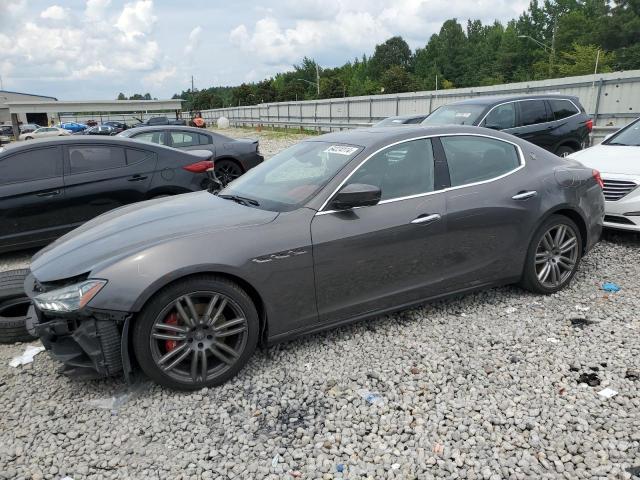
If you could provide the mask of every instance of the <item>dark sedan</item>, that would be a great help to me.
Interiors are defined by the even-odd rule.
[[[102,124],[104,125],[96,125],[74,133],[76,135],[93,135],[112,136],[117,134],[118,130],[114,127],[110,125]]]
[[[205,149],[211,151],[214,155],[216,176],[224,186],[237,178],[250,169],[263,162],[264,158],[260,153],[258,141],[253,139],[234,139],[200,128],[181,126],[165,125],[154,127],[142,127],[126,130],[118,135],[140,140],[187,150],[196,149]]]
[[[140,143],[116,137],[94,137],[70,136],[68,137],[31,141],[0,148],[0,252],[43,245],[96,216],[119,206],[151,198],[199,190],[208,185],[205,169],[213,167],[209,151],[185,152],[166,147]]]
[[[258,344],[271,343],[478,288],[514,283],[541,294],[555,293],[570,283],[582,258],[599,239],[603,221],[604,203],[599,173],[506,134],[476,127],[408,128],[366,129],[332,133],[299,143],[245,174],[219,193],[201,192],[129,206],[96,218],[34,256],[24,288],[36,304],[28,325],[71,374],[128,374],[134,362],[159,384],[180,389],[193,389],[220,384],[233,376],[244,366]]]

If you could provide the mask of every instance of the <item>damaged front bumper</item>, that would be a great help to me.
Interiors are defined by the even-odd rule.
[[[30,333],[39,337],[50,355],[63,364],[61,371],[67,375],[86,379],[106,377],[121,374],[128,378],[131,370],[128,352],[128,332],[130,315],[122,312],[110,312],[87,309],[71,314],[56,314],[41,311],[32,305],[26,319],[27,329]]]

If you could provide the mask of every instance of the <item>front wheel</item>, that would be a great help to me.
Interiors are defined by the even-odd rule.
[[[538,229],[534,235],[528,250],[523,276],[521,283],[524,288],[536,293],[549,294],[554,293],[564,288],[571,280],[575,274],[579,265],[582,254],[582,241],[579,228],[570,218],[559,215],[551,215]]]
[[[218,276],[198,276],[179,281],[156,294],[136,319],[133,334],[133,348],[139,364],[144,372],[159,384],[175,389],[190,390],[219,385],[231,378],[246,364],[256,347],[259,334],[259,324],[257,311],[250,297],[236,284]]]

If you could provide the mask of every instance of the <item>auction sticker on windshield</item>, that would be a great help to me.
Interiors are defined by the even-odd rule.
[[[324,150],[325,153],[330,153],[344,155],[348,156],[354,154],[358,149],[358,147],[347,146],[343,145],[333,145]]]

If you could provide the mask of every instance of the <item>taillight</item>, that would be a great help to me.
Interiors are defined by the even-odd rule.
[[[601,188],[604,188],[604,184],[599,171],[594,169],[592,171],[592,175],[593,177]]]
[[[201,161],[191,164],[182,167],[183,169],[193,173],[205,173],[209,169],[214,167],[214,162],[210,160],[204,160],[206,161]]]
[[[587,129],[589,133],[591,133],[593,128],[593,119],[588,119],[585,124]]]

